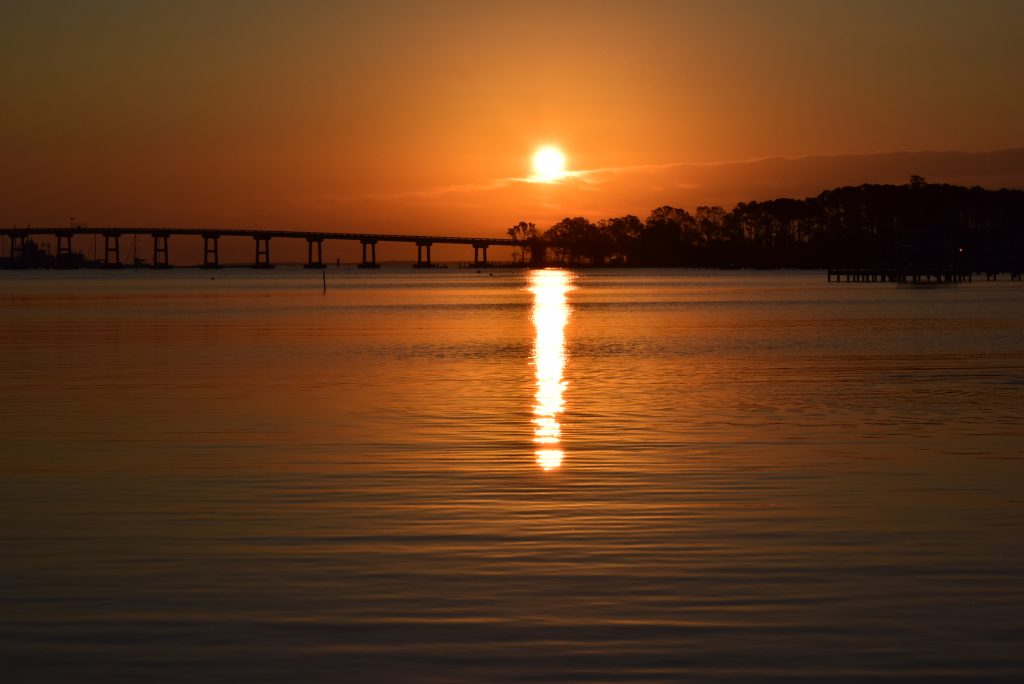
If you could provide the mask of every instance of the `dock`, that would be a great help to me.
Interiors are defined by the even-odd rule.
[[[1020,271],[976,271],[962,269],[942,268],[910,268],[902,269],[890,268],[846,269],[827,269],[827,281],[831,283],[890,283],[913,284],[943,284],[972,283],[975,275],[984,276],[987,281],[996,281],[1001,273],[1008,275],[1011,281],[1020,281],[1022,276]]]

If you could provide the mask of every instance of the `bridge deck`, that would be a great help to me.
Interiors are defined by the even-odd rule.
[[[441,244],[458,244],[471,245],[478,244],[514,246],[520,244],[509,238],[417,235],[388,234],[251,229],[136,227],[29,227],[0,229],[0,236],[60,235],[188,235],[208,237],[246,237],[262,239],[275,238],[293,238],[310,240],[341,240],[415,243],[420,242],[431,242]]]
[[[10,254],[2,261],[6,268],[48,267],[77,268],[85,264],[83,256],[72,251],[72,237],[92,235],[104,237],[103,264],[108,267],[121,267],[120,239],[125,236],[145,235],[152,238],[153,248],[152,268],[167,268],[171,266],[168,243],[170,236],[195,236],[203,239],[203,267],[220,268],[220,252],[218,244],[221,237],[238,237],[254,239],[256,244],[254,267],[271,268],[270,239],[297,239],[308,241],[307,267],[324,267],[323,243],[331,240],[360,242],[362,246],[361,268],[380,268],[377,259],[377,244],[383,242],[416,244],[417,248],[417,267],[432,267],[431,247],[436,244],[467,245],[473,247],[473,264],[486,266],[488,248],[496,246],[516,246],[529,247],[532,254],[542,255],[544,248],[540,241],[525,243],[508,238],[460,236],[445,236],[285,230],[268,229],[145,227],[69,227],[33,227],[0,229],[0,235],[10,239]],[[57,255],[53,258],[48,251],[41,255],[33,248],[26,252],[30,236],[53,236],[57,238]],[[136,254],[135,264],[142,262]]]

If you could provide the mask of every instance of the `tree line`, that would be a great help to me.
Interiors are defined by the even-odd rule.
[[[905,185],[865,185],[832,189],[805,199],[782,198],[761,202],[739,202],[730,212],[719,206],[699,206],[694,213],[667,205],[654,209],[646,219],[631,215],[592,221],[584,217],[566,217],[541,233],[533,223],[521,221],[507,231],[521,245],[518,258],[572,265],[682,266],[732,268],[954,268],[1019,272],[1024,264],[1024,190],[997,190],[932,183],[913,175]]]

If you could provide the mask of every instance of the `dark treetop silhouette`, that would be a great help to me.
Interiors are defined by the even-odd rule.
[[[668,205],[654,209],[645,221],[630,215],[592,222],[584,217],[565,217],[539,236],[561,264],[616,263],[643,266],[751,267],[758,268],[954,268],[979,271],[1021,271],[1024,259],[1024,191],[974,188],[929,183],[914,175],[906,185],[866,185],[837,188],[803,200],[782,198],[761,202],[740,202],[731,212],[717,206],[699,206],[694,214]],[[522,222],[508,231],[513,238],[528,241],[537,237],[534,225]]]

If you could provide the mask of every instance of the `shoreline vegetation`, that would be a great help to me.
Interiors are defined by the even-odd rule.
[[[730,212],[719,206],[699,206],[694,213],[667,205],[654,209],[645,220],[632,214],[593,221],[585,217],[566,217],[542,232],[533,223],[521,221],[506,231],[515,244],[512,261],[479,263],[451,262],[457,268],[530,266],[605,267],[672,267],[718,269],[851,269],[993,273],[1024,271],[1024,190],[1006,189],[997,190],[932,183],[913,175],[907,184],[850,186],[832,189],[802,200],[786,198],[738,203]],[[77,252],[54,255],[44,246],[27,239],[17,257],[0,257],[0,268],[101,268],[107,265]],[[135,255],[131,262],[116,267],[152,267]],[[446,268],[448,263],[437,262],[428,266]]]
[[[583,217],[567,217],[543,232],[524,220],[507,231],[517,242],[541,241],[551,253],[544,260],[566,265],[620,265],[769,269],[951,269],[980,272],[1020,272],[1024,266],[1024,191],[927,183],[921,176],[912,176],[905,185],[864,185],[831,189],[802,200],[788,198],[738,203],[730,212],[719,206],[699,206],[694,213],[667,205],[654,209],[644,221],[632,214],[593,222]],[[527,248],[518,250],[520,259],[528,259]]]

